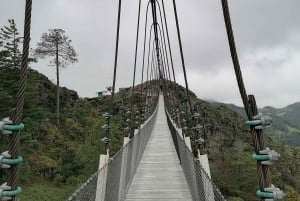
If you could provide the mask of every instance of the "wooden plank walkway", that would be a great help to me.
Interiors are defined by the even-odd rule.
[[[172,139],[168,126],[164,108],[164,104],[162,95],[159,96],[159,105],[157,117],[152,133],[142,159],[138,168],[135,176],[127,194],[126,201],[177,201],[193,201],[187,184],[184,175],[182,168],[180,165]]]

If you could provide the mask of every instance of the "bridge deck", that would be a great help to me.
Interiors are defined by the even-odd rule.
[[[159,105],[157,117],[152,134],[150,138],[142,159],[136,173],[127,195],[126,201],[139,201],[137,200],[146,201],[192,201],[191,195],[183,173],[182,167],[180,165],[172,139],[168,126],[166,116],[164,110],[163,96],[160,96],[159,101]]]

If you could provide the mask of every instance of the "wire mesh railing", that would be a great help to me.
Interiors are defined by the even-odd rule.
[[[138,166],[141,160],[146,146],[149,139],[156,119],[157,107],[153,113],[145,123],[141,127],[139,131],[134,134],[136,135],[109,160],[109,162],[94,174],[78,189],[66,200],[68,201],[95,201],[96,197],[106,201],[124,201],[128,190],[132,181]],[[101,181],[100,183],[98,177],[104,178],[105,182]],[[97,189],[104,189],[103,192],[97,192]],[[105,188],[100,188],[102,187],[98,185],[105,185]]]
[[[178,156],[182,167],[191,193],[194,201],[222,201],[226,200],[216,186],[212,181],[200,163],[200,161],[195,158],[193,154],[190,150],[186,145],[185,141],[181,135],[183,130],[176,128],[175,123],[171,119],[169,114],[167,112],[167,118],[169,127],[175,147]]]

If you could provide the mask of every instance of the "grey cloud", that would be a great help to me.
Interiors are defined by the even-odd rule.
[[[298,11],[300,7],[300,0],[244,0],[230,0],[229,3],[236,42],[247,89],[251,93],[256,93],[261,104],[271,104],[279,106],[300,100],[299,96],[295,95],[300,85],[299,80],[293,77],[293,72],[297,72],[297,54],[300,49],[300,15]],[[34,48],[42,33],[53,27],[64,28],[73,41],[74,46],[79,54],[79,63],[68,67],[62,71],[62,84],[78,91],[81,96],[94,96],[96,91],[101,90],[112,84],[112,76],[114,60],[117,11],[117,1],[105,0],[49,0],[33,1],[32,36],[31,46]],[[178,13],[185,59],[191,88],[201,97],[240,104],[240,100],[232,67],[220,0],[188,0],[177,0]],[[133,72],[135,40],[138,5],[138,0],[122,1],[122,11],[117,79],[117,88],[131,85]],[[8,18],[15,18],[21,33],[23,29],[24,1],[1,0],[0,15],[0,26],[6,24]],[[180,82],[182,71],[172,4],[172,0],[165,0],[170,35],[176,73]],[[143,24],[145,17],[145,11],[146,1],[143,1],[137,71],[137,82],[140,82],[141,67]],[[46,74],[51,79],[55,79],[54,69],[49,68],[44,61],[32,66]],[[277,100],[276,103],[271,103],[275,96]],[[267,86],[263,83],[273,83]]]

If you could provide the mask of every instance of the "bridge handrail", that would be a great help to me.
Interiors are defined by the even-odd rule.
[[[83,184],[66,200],[69,201],[95,201],[98,178],[98,175],[107,170],[106,185],[106,190],[103,196],[105,197],[105,201],[123,201],[129,188],[138,166],[140,162],[144,151],[151,134],[157,114],[158,104],[157,105],[150,117],[142,124],[139,130],[135,133],[134,137],[113,156],[109,161],[109,162],[96,172]]]
[[[188,147],[185,142],[182,136],[182,129],[176,127],[176,125],[169,114],[166,109],[168,125],[171,132],[172,137],[178,157],[182,166],[187,182],[193,198],[193,200],[198,201],[224,201],[226,200],[217,187],[210,178],[200,163],[198,159],[194,157],[194,155]],[[209,194],[213,191],[213,195]]]

